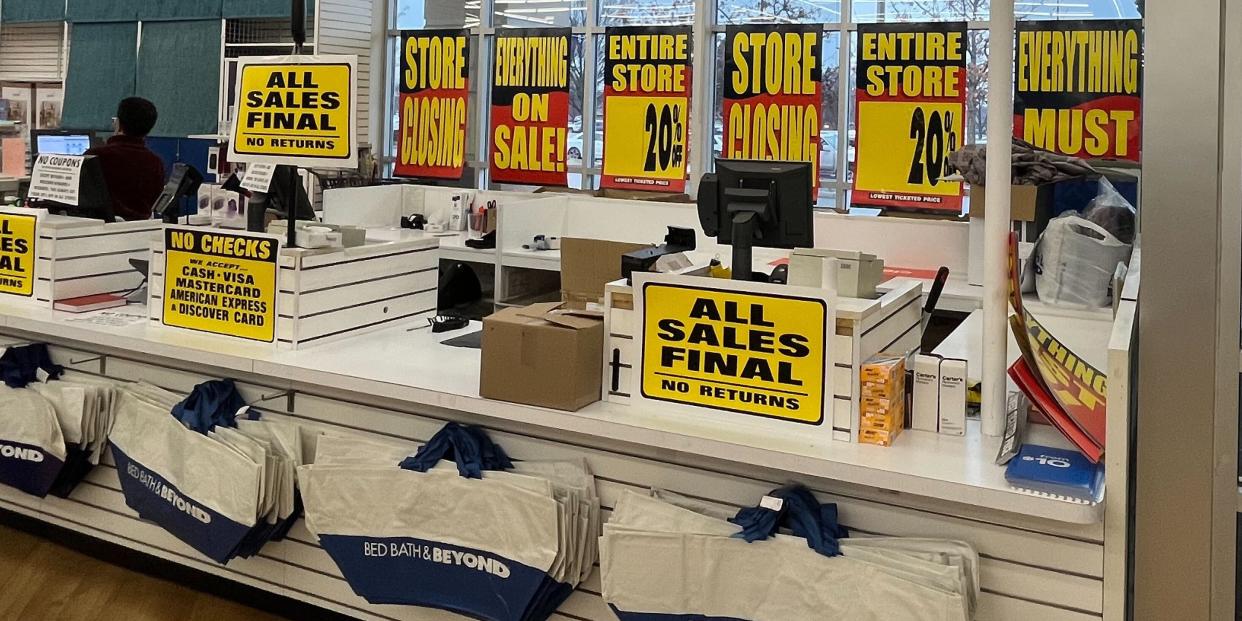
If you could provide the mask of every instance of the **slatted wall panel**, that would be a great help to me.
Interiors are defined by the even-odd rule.
[[[0,24],[0,81],[41,82],[59,82],[63,80],[64,62],[64,22],[59,22],[32,24]]]
[[[983,620],[1039,619],[1043,621],[1087,621],[1100,618],[1103,556],[1101,542],[1003,526],[983,521],[821,492],[820,497],[838,502],[843,522],[857,531],[857,536],[875,535],[944,537],[969,541],[980,551],[983,593],[977,618]],[[48,499],[43,501],[0,487],[0,506],[105,540],[362,619],[390,621],[462,619],[447,613],[408,607],[372,606],[353,594],[330,559],[300,522],[286,541],[267,545],[257,558],[233,561],[224,567],[211,563],[155,526],[140,521],[124,503],[114,467],[107,465],[96,470],[70,500]],[[671,461],[577,445],[550,437],[493,428],[491,436],[517,459],[585,458],[596,475],[606,518],[621,492],[658,487],[730,508],[748,505],[782,482],[714,470],[690,468]],[[310,438],[319,430],[363,432],[409,443],[411,450],[438,430],[445,420],[436,416],[394,411],[299,392],[283,394],[291,386],[263,378],[261,384],[238,382],[247,401],[280,395],[261,404],[269,416],[299,422]],[[111,356],[105,360],[85,362],[85,368],[119,380],[143,379],[183,393],[206,378],[199,374]],[[553,619],[560,621],[611,621],[615,619],[601,599],[598,571],[571,596]],[[61,363],[89,359],[91,355],[55,347],[54,358]]]
[[[373,3],[369,0],[318,0],[317,7],[319,22],[317,37],[319,54],[334,54],[357,55],[358,59],[357,86],[358,90],[357,105],[358,114],[357,135],[359,144],[369,144],[370,104],[371,41],[373,24]]]

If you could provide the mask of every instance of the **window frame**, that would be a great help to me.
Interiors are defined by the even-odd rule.
[[[715,154],[713,136],[717,99],[715,40],[725,32],[728,25],[719,21],[719,0],[694,0],[694,17],[691,23],[693,46],[693,72],[699,85],[693,93],[689,120],[690,142],[688,193],[693,197],[697,192],[699,171],[710,171]],[[825,37],[835,32],[838,38],[837,120],[835,178],[821,180],[820,208],[846,211],[852,184],[852,170],[849,158],[849,135],[853,124],[854,88],[853,58],[856,34],[860,24],[854,20],[854,0],[841,0],[838,22],[821,23]],[[507,27],[495,27],[496,0],[479,0],[479,25],[469,29],[478,52],[478,65],[472,79],[477,82],[474,122],[480,124],[475,134],[475,158],[465,163],[474,179],[473,188],[493,189],[487,177],[490,116],[489,94],[491,88],[492,38]],[[602,172],[595,138],[597,62],[584,62],[581,110],[583,122],[581,162],[567,166],[570,175],[580,175],[582,189],[596,189]],[[386,174],[391,174],[396,151],[392,114],[396,109],[397,90],[395,67],[386,66],[385,102],[382,161]],[[594,55],[601,44],[606,27],[599,20],[601,0],[586,0],[585,25],[571,27],[574,36],[583,36],[583,55]],[[400,29],[396,25],[398,0],[389,0],[386,65],[398,58]],[[966,20],[968,32],[987,31],[990,24],[985,20]],[[983,136],[981,129],[968,127],[967,134],[972,137]],[[711,76],[711,89],[702,88],[702,76]],[[1109,17],[1074,17],[1071,19],[1121,19]],[[972,117],[968,98],[967,120]],[[964,21],[957,18],[942,21]]]

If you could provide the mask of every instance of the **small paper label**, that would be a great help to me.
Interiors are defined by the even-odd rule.
[[[72,206],[79,206],[79,187],[84,157],[52,154],[39,154],[34,162],[27,198],[51,201]]]
[[[36,379],[42,383],[46,383],[50,377],[49,373],[39,367],[36,371]]]
[[[763,508],[773,511],[778,512],[783,509],[783,499],[768,496],[764,496],[759,504]]]
[[[241,187],[252,192],[264,193],[268,193],[274,174],[276,166],[275,164],[255,162],[247,165],[247,169],[244,177],[241,183]]]

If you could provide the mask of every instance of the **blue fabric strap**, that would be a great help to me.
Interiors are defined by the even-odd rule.
[[[752,542],[766,539],[777,533],[781,527],[788,528],[794,535],[806,539],[808,546],[823,555],[831,557],[841,554],[838,539],[849,537],[848,529],[838,523],[838,510],[834,503],[821,504],[808,489],[800,485],[791,485],[773,491],[768,496],[781,501],[781,509],[773,510],[762,506],[743,508],[729,521],[741,527],[742,531],[736,537]]]

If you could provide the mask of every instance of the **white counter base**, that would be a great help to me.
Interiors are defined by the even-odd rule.
[[[163,330],[144,322],[112,329],[64,320],[73,316],[0,302],[0,330],[15,339],[52,341],[57,362],[122,379],[144,379],[181,392],[209,377],[234,376],[248,401],[290,390],[288,396],[258,405],[276,416],[286,416],[308,427],[379,434],[417,446],[448,420],[483,424],[515,458],[585,457],[598,477],[603,504],[610,508],[622,491],[659,487],[732,507],[753,504],[762,494],[790,480],[798,480],[839,505],[843,522],[861,534],[949,537],[970,541],[983,554],[983,598],[978,619],[1099,619],[1102,610],[1103,530],[1097,515],[1078,506],[1014,493],[1004,485],[1002,469],[991,464],[996,446],[973,432],[964,439],[909,432],[892,449],[837,443],[824,448],[792,437],[759,439],[735,430],[657,427],[641,409],[596,404],[574,414],[484,400],[477,396],[478,351],[437,345],[427,330],[390,330],[303,351],[284,351]],[[368,619],[451,619],[452,615],[413,608],[368,605],[352,593],[332,563],[300,524],[289,541],[267,546],[261,557],[215,566],[153,526],[140,522],[124,504],[114,471],[98,469],[71,500],[37,500],[6,489],[0,491],[0,507],[356,617]],[[599,596],[598,576],[582,586],[561,609],[559,619],[613,620]]]

